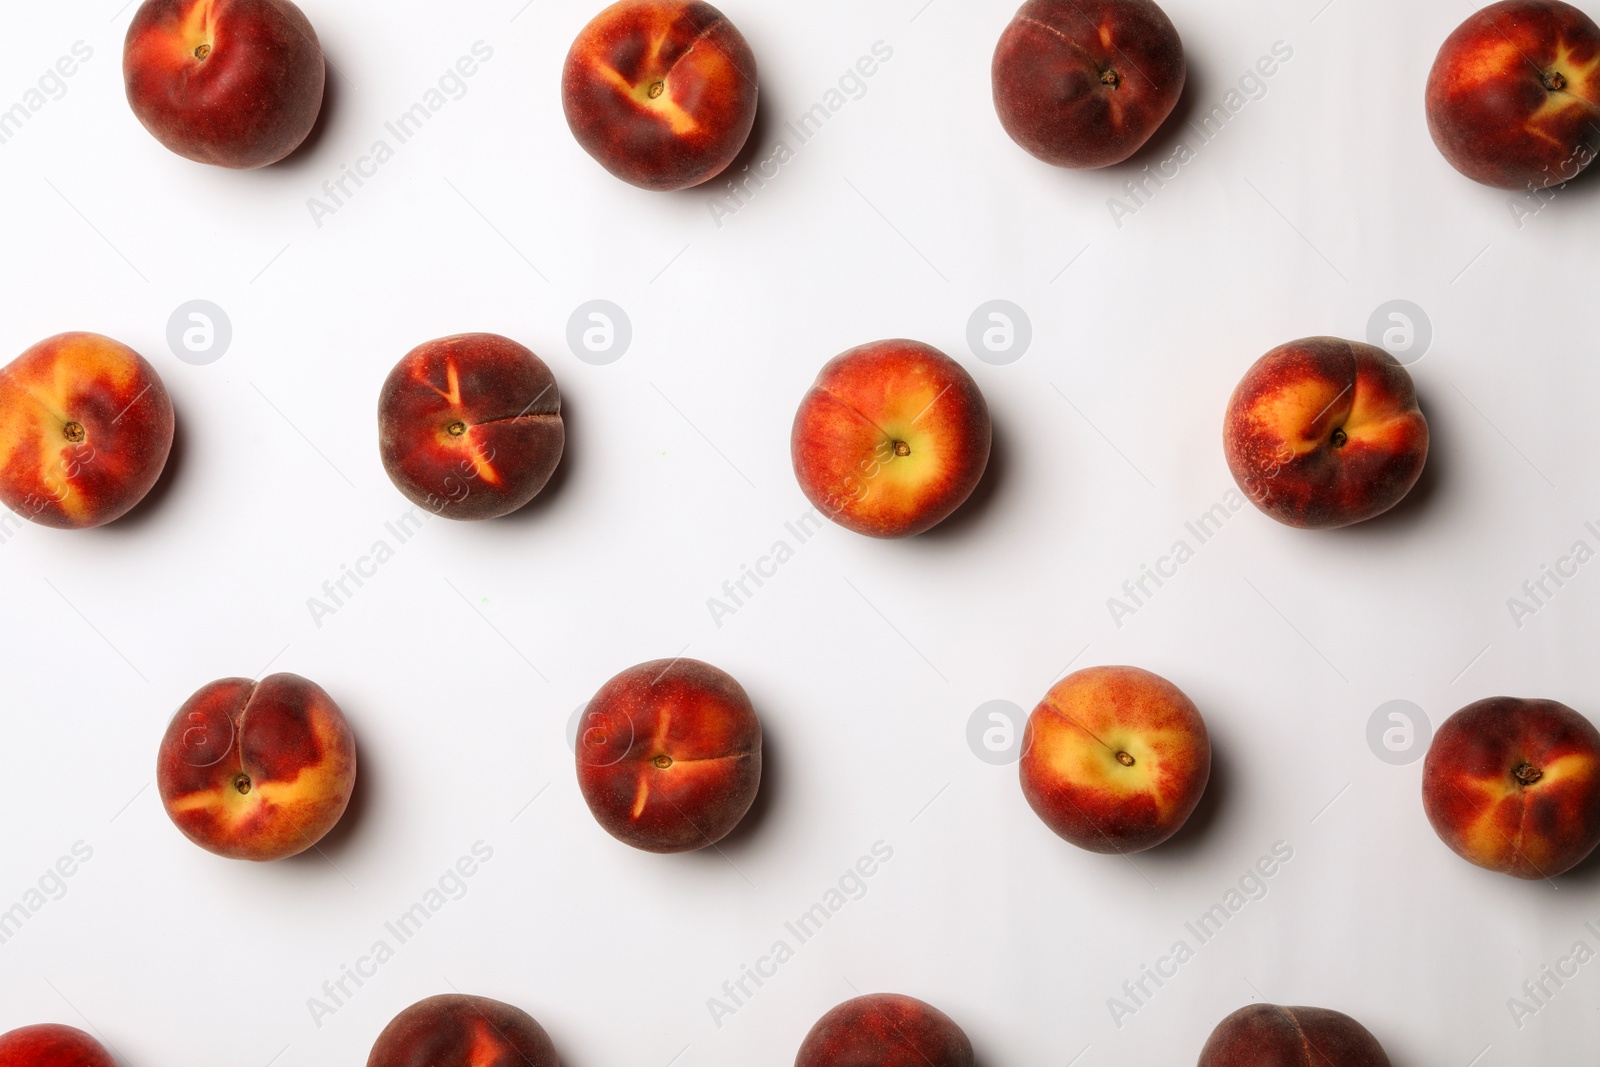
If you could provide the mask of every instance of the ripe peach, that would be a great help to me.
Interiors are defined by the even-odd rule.
[[[170,819],[190,840],[218,856],[268,862],[295,855],[315,845],[341,819],[351,796],[357,774],[354,738],[342,712],[323,689],[302,677],[280,672],[257,682],[239,677],[209,683],[191,697],[174,716],[161,743],[157,767],[157,786]]]
[[[533,353],[516,342],[494,334],[464,334],[427,342],[406,355],[387,377],[378,404],[382,463],[397,488],[415,503],[449,519],[476,520],[499,517],[523,507],[545,487],[563,455],[565,439],[560,393],[550,369]]]
[[[851,999],[834,1007],[815,1024],[802,1043],[794,1067],[974,1067],[974,1052],[968,1037],[950,1017],[926,1002],[898,994],[870,994]]]
[[[1224,444],[1228,465],[1242,492],[1264,513],[1289,526],[1320,529],[1346,526],[1375,517],[1396,505],[1418,481],[1428,455],[1429,433],[1409,373],[1391,354],[1371,345],[1329,337],[1313,337],[1285,344],[1267,353],[1250,368],[1233,393],[1225,416]]]
[[[563,105],[570,128],[581,146],[614,176],[642,188],[660,191],[680,190],[704,183],[724,171],[740,152],[754,126],[758,97],[756,60],[745,38],[717,8],[700,0],[621,0],[602,11],[577,37],[566,60],[562,84]]]
[[[156,370],[131,349],[107,337],[88,333],[65,333],[38,343],[0,370],[0,501],[18,514],[42,525],[67,529],[94,528],[121,517],[139,503],[160,478],[171,449],[175,424],[172,403]]]
[[[402,1011],[382,1030],[369,1055],[366,1067],[559,1067],[557,1054],[546,1032],[531,1016],[514,1006],[485,997],[449,994],[425,998]]]
[[[758,792],[762,766],[762,729],[745,690],[729,674],[707,664],[683,658],[647,662],[624,671],[606,683],[589,703],[580,724],[576,758],[579,785],[589,808],[601,826],[620,841],[646,851],[661,853],[687,852],[712,845],[730,833],[749,810]]]
[[[956,361],[928,345],[908,340],[888,340],[857,347],[828,361],[803,401],[794,420],[791,439],[792,462],[801,488],[810,501],[835,522],[858,533],[881,538],[907,537],[927,531],[953,513],[976,488],[988,463],[993,433],[987,405],[975,381]]]
[[[116,1062],[103,1046],[87,1033],[69,1026],[54,1024],[38,1024],[15,1029],[0,1036],[0,1067],[117,1067]]]
[[[1333,1010],[1311,1007],[1285,1007],[1268,1004],[1253,1004],[1231,1014],[1216,1027],[1200,1054],[1198,1067],[1390,1067],[1390,1061],[1375,1037],[1353,1018]]]
[[[1184,693],[1165,679],[1139,668],[1106,666],[1078,670],[1055,685],[1031,715],[1024,732],[1020,774],[1023,793],[1036,814],[1062,838],[1082,848],[1101,853],[1134,853],[1154,847],[1174,835],[1194,811],[1210,778],[1211,748],[1203,718]]]
[[[134,16],[126,38],[123,65],[127,98],[138,120],[168,149],[191,160],[236,169],[254,169],[278,162],[299,147],[315,126],[323,101],[326,73],[324,57],[313,26],[291,0],[145,0]]]
[[[1100,168],[1126,161],[1149,139],[1174,110],[1186,82],[1186,63],[1181,38],[1169,18],[1153,0],[1026,0],[1002,36],[992,62],[993,100],[1003,127],[1019,145],[1044,162],[1066,168]]]
[[[1448,718],[1435,735],[1423,765],[1423,804],[1429,820],[1439,837],[1457,854],[1480,867],[1527,879],[1551,878],[1575,867],[1600,845],[1600,731],[1575,710],[1555,701],[1495,697],[1472,703]]]
[[[1480,183],[1507,189],[1541,189],[1567,182],[1587,167],[1600,149],[1600,27],[1580,10],[1560,0],[1505,0],[1480,8],[1452,33],[1438,53],[1427,84],[1426,106],[1429,129],[1441,153],[1458,171]]]

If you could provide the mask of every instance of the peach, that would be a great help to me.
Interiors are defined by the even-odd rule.
[[[993,100],[1002,124],[1014,141],[1042,161],[1065,168],[1102,168],[1125,161],[1142,147],[1174,110],[1186,82],[1186,63],[1180,35],[1162,9],[1151,0],[1026,0],[1001,37],[992,62]]]
[[[910,340],[886,340],[854,348],[826,363],[800,406],[792,427],[791,452],[796,476],[804,495],[833,521],[856,532],[880,538],[908,537],[927,531],[952,514],[972,494],[987,467],[993,432],[986,402],[975,381],[957,362],[931,346]]]
[[[1289,526],[1319,529],[1341,527],[1370,519],[1399,504],[1419,479],[1428,455],[1429,432],[1409,373],[1392,355],[1376,346],[1329,337],[1311,337],[1274,348],[1252,366],[1232,394],[1225,417],[1224,444],[1228,465],[1242,492],[1264,513]]]
[[[622,0],[606,8],[580,32],[567,57],[562,80],[563,107],[570,128],[580,145],[614,176],[647,190],[672,191],[698,186],[722,173],[738,155],[753,129],[758,104],[757,67],[752,50],[737,28],[717,8],[700,0]]]
[[[423,344],[405,356],[389,375],[381,392],[379,408],[380,450],[384,467],[397,488],[413,502],[442,516],[466,521],[499,517],[523,507],[545,487],[563,456],[565,436],[559,389],[549,368],[527,348],[502,336],[479,333],[448,337]]]
[[[1564,183],[1586,169],[1600,149],[1600,27],[1580,10],[1560,0],[1505,0],[1478,9],[1450,35],[1439,51],[1426,86],[1426,114],[1431,135],[1446,160],[1465,176],[1484,184],[1507,189],[1536,190]]]
[[[116,520],[137,505],[158,481],[171,451],[175,425],[172,403],[156,370],[131,349],[107,337],[88,333],[65,333],[38,343],[0,370],[0,501],[18,514],[42,525],[66,529],[92,528]]]
[[[327,70],[316,32],[302,11],[288,0],[145,0],[134,16],[126,38],[123,65],[127,98],[137,118],[158,141],[175,153],[195,161],[235,169],[255,169],[280,161],[300,146],[314,128],[322,106]]]
[[[0,1067],[117,1067],[116,1062],[103,1046],[87,1033],[69,1026],[54,1024],[38,1024],[15,1029],[0,1036]]]
[[[354,738],[342,712],[323,689],[302,677],[280,672],[258,682],[241,678],[222,679],[200,689],[175,714],[160,745],[156,780],[165,809],[176,826],[195,844],[225,858],[265,861],[287,858],[312,847],[334,827],[347,807],[357,777]]]
[[[1353,1018],[1333,1010],[1311,1007],[1285,1007],[1267,1004],[1253,1004],[1231,1014],[1216,1027],[1201,1052],[1198,1067],[1390,1067],[1390,1061],[1375,1037]]]
[[[1125,854],[1147,850],[1167,840],[1183,826],[1199,802],[1210,776],[1211,750],[1207,729],[1197,708],[1179,688],[1155,674],[1134,667],[1102,666],[1077,671],[1056,684],[1032,713],[1024,730],[1020,775],[1023,794],[1039,818],[1063,839],[1092,852]]]
[[[762,729],[748,696],[736,680],[719,669],[696,660],[680,658],[647,662],[622,672],[606,683],[589,703],[580,722],[576,759],[580,789],[594,817],[607,832],[628,845],[654,853],[686,852],[712,845],[730,833],[749,810],[758,792],[762,766]]]
[[[451,994],[430,997],[411,1005],[394,1018],[380,1034],[369,1055],[366,1067],[559,1067],[557,1054],[543,1027],[528,1014],[509,1004],[479,996]]]
[[[1550,878],[1574,868],[1600,845],[1600,731],[1575,710],[1555,701],[1498,697],[1473,702],[1448,718],[1435,735],[1423,764],[1423,799],[1425,812],[1436,833],[1454,852],[1475,865],[1525,879]]]
[[[850,999],[827,1012],[812,1028],[803,1041],[795,1061],[797,1067],[974,1067],[973,1047],[961,1028],[948,1016],[931,1005],[911,997],[895,994],[871,994]]]

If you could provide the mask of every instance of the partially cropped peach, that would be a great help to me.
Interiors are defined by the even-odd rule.
[[[38,1024],[15,1029],[0,1036],[0,1067],[117,1067],[115,1060],[99,1042],[85,1032],[69,1026],[54,1024]]]
[[[828,362],[803,400],[794,421],[791,438],[792,461],[800,487],[810,501],[835,522],[858,533],[885,538],[908,537],[927,531],[952,514],[977,487],[988,464],[993,432],[987,404],[976,382],[959,363],[931,346],[911,340],[887,340],[857,347]]]
[[[290,857],[312,847],[334,827],[347,807],[357,777],[354,738],[343,713],[322,688],[300,676],[280,672],[257,682],[241,678],[223,679],[201,688],[177,711],[161,743],[157,768],[157,786],[170,819],[191,841],[218,855],[234,859],[269,861]]]
[[[1269,1004],[1253,1004],[1231,1014],[1216,1027],[1200,1054],[1198,1067],[1390,1067],[1390,1060],[1374,1036],[1352,1017],[1333,1010],[1313,1007],[1286,1007]]]
[[[1180,36],[1168,17],[1153,0],[1026,0],[1002,36],[992,62],[993,97],[997,113],[1008,134],[1023,148],[1046,163],[1069,168],[1100,168],[1126,161],[1150,138],[1174,110],[1186,82],[1186,61]]]
[[[499,335],[479,333],[447,337],[421,345],[404,357],[388,376],[379,399],[380,453],[393,484],[413,502],[441,516],[467,521],[499,517],[523,507],[545,487],[561,460],[565,443],[560,391],[548,366],[523,345]]]
[[[1227,463],[1242,492],[1263,512],[1286,525],[1317,529],[1341,527],[1374,518],[1398,504],[1418,481],[1428,456],[1429,432],[1409,373],[1391,354],[1372,345],[1329,337],[1311,337],[1273,348],[1250,368],[1230,398],[1223,429]]]
[[[1199,711],[1184,693],[1162,677],[1134,667],[1106,666],[1079,670],[1057,683],[1033,712],[1024,731],[1020,775],[1023,792],[1032,809],[1060,837],[1082,848],[1099,853],[1132,853],[1152,848],[1176,834],[1194,811],[1210,778],[1211,750],[1208,732]]]
[[[280,161],[301,145],[315,126],[323,101],[327,68],[316,33],[303,12],[289,0],[145,0],[134,16],[126,38],[123,65],[127,98],[138,120],[168,149],[188,159],[234,169],[254,169]]]
[[[116,520],[137,505],[159,480],[172,446],[175,423],[172,403],[156,370],[133,350],[103,335],[67,332],[38,343],[0,370],[0,501],[14,512],[41,525],[67,529],[93,528]]]
[[[1441,153],[1458,171],[1480,183],[1508,189],[1539,190],[1568,181],[1590,166],[1600,148],[1600,27],[1581,10],[1559,0],[1503,0],[1478,9],[1451,34],[1439,51],[1426,86],[1426,112],[1430,132]]]
[[[751,808],[760,786],[763,730],[745,690],[730,675],[708,664],[683,658],[647,662],[624,671],[605,684],[588,705],[580,722],[576,759],[580,789],[597,822],[619,841],[656,854],[686,852],[712,845],[732,831]]]
[[[560,1067],[556,1052],[545,1030],[529,1014],[507,1003],[479,996],[448,994],[429,997],[406,1008],[385,1027],[371,1050],[366,1067]]]
[[[911,997],[895,994],[869,994],[841,1003],[819,1019],[802,1042],[794,1067],[974,1067],[974,1050],[965,1032],[947,1015],[931,1005]]]
[[[1556,701],[1497,697],[1473,702],[1447,719],[1436,734],[1423,765],[1423,808],[1436,833],[1457,854],[1480,867],[1526,879],[1540,879],[1562,874],[1579,864],[1600,845],[1600,732],[1587,718]]]
[[[697,186],[721,174],[737,156],[753,129],[758,99],[756,58],[744,37],[722,12],[702,0],[622,0],[609,6],[584,28],[570,49],[562,79],[562,99],[568,123],[579,144],[607,170],[620,179],[648,190],[671,191]]]

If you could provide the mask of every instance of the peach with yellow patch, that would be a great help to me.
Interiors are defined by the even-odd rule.
[[[801,490],[831,520],[858,533],[885,538],[911,537],[937,525],[964,503],[982,479],[992,446],[992,427],[985,399],[969,373],[944,353],[914,340],[891,340],[865,345],[843,353],[824,366],[796,414],[791,435],[791,458]]]
[[[760,788],[763,731],[746,692],[733,677],[712,666],[692,659],[650,661],[626,670],[607,682],[590,702],[581,719],[576,756],[579,786],[598,823],[620,841],[642,850],[659,853],[687,852],[712,845],[730,833],[750,809]]]
[[[543,490],[559,464],[566,445],[560,391],[548,366],[524,346],[495,334],[465,334],[435,340],[415,348],[395,366],[382,388],[379,406],[380,454],[389,478],[410,500],[445,518],[479,520],[502,516],[523,507]]]
[[[1567,872],[1600,846],[1600,733],[1586,717],[1556,701],[1495,697],[1472,703],[1448,718],[1434,737],[1423,768],[1423,799],[1426,815],[1439,837],[1460,856],[1481,867],[1526,879],[1548,878]]]
[[[1284,524],[1304,528],[1336,528],[1373,518],[1398,504],[1418,481],[1429,453],[1429,433],[1409,373],[1391,354],[1374,346],[1330,337],[1311,337],[1274,348],[1251,367],[1232,394],[1225,417],[1223,438],[1228,465],[1242,492],[1262,511]]]
[[[758,99],[755,55],[740,32],[717,8],[700,0],[623,0],[606,8],[582,30],[569,51],[562,79],[563,106],[570,128],[581,146],[613,175],[638,187],[660,191],[680,190],[702,184],[724,171],[742,149],[753,127]]]
[[[177,711],[161,743],[157,769],[157,786],[170,819],[191,841],[218,855],[234,859],[269,861],[290,857],[312,847],[334,827],[345,811],[354,787],[357,768],[353,735],[343,713],[323,689],[302,677],[287,673],[271,675],[258,682],[240,678],[222,679],[199,690]]]
[[[1560,0],[1504,0],[1478,9],[1450,35],[1439,51],[1427,82],[1426,109],[1429,128],[1437,147],[1454,168],[1475,181],[1500,188],[1533,191],[1565,183],[1590,166],[1600,148],[1600,28],[1586,13]]]
[[[325,60],[314,29],[302,11],[288,0],[146,0],[134,15],[125,41],[123,67],[127,98],[138,120],[168,149],[191,160],[236,169],[253,169],[277,162],[301,146],[314,127],[322,107],[326,76]]]
[[[1152,848],[1174,835],[1194,812],[1209,779],[1212,752],[1201,714],[1183,692],[1160,676],[1134,667],[1104,666],[1077,671],[1055,685],[1030,716],[1024,735],[1020,774],[1023,793],[1033,810],[1059,836],[1083,849],[1103,853],[1132,853]]]
[[[89,333],[66,333],[44,340],[0,370],[0,501],[16,513],[42,525],[67,529],[90,528],[114,521],[136,506],[157,482],[170,454],[175,424],[172,404],[156,370],[133,350],[109,338]]]
[[[549,1036],[534,1018],[512,1005],[481,996],[447,994],[427,998],[406,1008],[383,1029],[370,1052],[366,1067],[559,1067],[558,1057]]]

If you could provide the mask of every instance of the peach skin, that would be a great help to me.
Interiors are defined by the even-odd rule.
[[[988,464],[992,441],[990,414],[978,385],[960,364],[935,348],[912,340],[887,340],[857,347],[832,359],[822,369],[795,416],[791,438],[792,461],[800,487],[809,500],[834,522],[858,533],[881,538],[909,537],[929,530],[953,513],[977,487]]]
[[[1317,529],[1336,528],[1371,519],[1395,506],[1416,485],[1428,457],[1429,433],[1409,373],[1392,355],[1376,346],[1329,337],[1311,337],[1274,348],[1252,366],[1234,391],[1226,412],[1223,437],[1228,466],[1242,492],[1264,513],[1288,526]]]
[[[1257,1003],[1233,1012],[1216,1027],[1200,1054],[1198,1067],[1391,1067],[1389,1059],[1375,1037],[1356,1020],[1338,1011],[1312,1007],[1288,1007]]]
[[[1489,186],[1519,190],[1541,190],[1573,179],[1591,163],[1600,147],[1600,27],[1579,9],[1559,0],[1505,0],[1480,8],[1451,34],[1439,51],[1426,86],[1426,113],[1431,136],[1447,161],[1465,176]]]
[[[1055,685],[1031,715],[1024,732],[1020,776],[1024,797],[1043,822],[1065,840],[1092,852],[1126,854],[1150,849],[1176,834],[1195,809],[1209,780],[1212,748],[1200,712],[1180,689],[1155,674],[1133,667],[1103,666],[1076,671]]]
[[[38,1024],[15,1029],[0,1036],[0,1067],[117,1067],[115,1060],[100,1043],[88,1034],[73,1027],[55,1024]]]
[[[581,720],[576,757],[579,785],[589,808],[602,827],[619,840],[641,850],[658,853],[688,852],[712,845],[732,831],[752,806],[759,788],[762,764],[762,730],[746,692],[732,676],[705,663],[682,658],[647,662],[626,670],[606,683],[588,705]]]
[[[559,1067],[557,1053],[543,1028],[530,1015],[511,1005],[485,997],[454,994],[433,996],[407,1007],[386,1026],[372,1048],[366,1067]]]
[[[571,130],[580,145],[615,177],[647,190],[672,191],[698,186],[722,173],[741,151],[753,128],[758,100],[756,60],[745,38],[717,8],[700,0],[621,0],[602,11],[577,37],[566,60],[562,83],[563,107]]]
[[[0,501],[19,515],[45,526],[66,529],[92,528],[114,521],[139,503],[159,479],[171,450],[175,424],[172,403],[160,378],[152,366],[131,349],[107,337],[88,333],[65,333],[38,343],[0,370]]]
[[[914,998],[896,994],[869,994],[841,1003],[824,1015],[807,1034],[796,1057],[795,1067],[974,1067],[974,1048],[961,1028],[947,1015],[931,1005]]]
[[[169,818],[189,839],[206,850],[230,859],[269,861],[290,857],[314,846],[340,820],[352,795],[356,776],[356,755],[353,736],[342,712],[323,689],[302,677],[281,672],[256,682],[240,678],[223,679],[201,688],[177,711],[161,743],[157,767],[157,785]]]
[[[1551,878],[1577,866],[1600,845],[1600,733],[1586,717],[1556,701],[1497,697],[1472,703],[1448,718],[1435,735],[1423,765],[1424,810],[1437,835],[1457,854],[1477,866],[1525,879]]]
[[[380,456],[394,485],[414,503],[446,518],[483,521],[521,509],[543,489],[559,464],[566,445],[560,391],[549,368],[527,348],[502,336],[479,333],[448,337],[423,344],[405,356],[386,379],[379,401]]]

